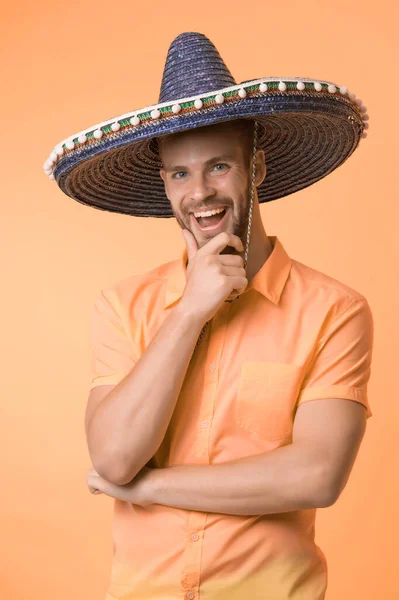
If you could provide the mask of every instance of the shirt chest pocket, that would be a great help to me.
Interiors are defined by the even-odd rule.
[[[294,410],[301,383],[301,368],[295,365],[275,362],[246,362],[242,364],[236,405],[236,421],[239,426],[260,436],[265,439],[272,440],[278,440],[292,435]]]

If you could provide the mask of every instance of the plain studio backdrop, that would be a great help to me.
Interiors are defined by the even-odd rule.
[[[399,418],[398,369],[398,249],[397,140],[398,102],[397,4],[390,0],[358,2],[354,0],[284,2],[160,3],[74,1],[66,3],[22,0],[2,6],[1,33],[1,270],[1,367],[1,561],[0,597],[9,600],[102,600],[110,577],[112,553],[111,530],[113,499],[89,494],[85,477],[91,466],[84,433],[84,416],[89,384],[89,323],[94,299],[103,287],[178,257],[185,242],[175,219],[136,218],[93,209],[66,197],[44,173],[42,166],[54,146],[69,135],[102,121],[157,102],[166,51],[174,37],[184,31],[199,31],[212,39],[237,81],[269,76],[318,78],[345,85],[366,103],[370,117],[369,135],[346,163],[314,186],[260,207],[267,234],[278,235],[291,257],[332,276],[361,292],[368,299],[375,321],[375,344],[369,398],[373,414],[347,487],[335,505],[318,511],[316,541],[327,557],[329,569],[328,600],[393,600],[397,597],[398,479],[397,423]]]

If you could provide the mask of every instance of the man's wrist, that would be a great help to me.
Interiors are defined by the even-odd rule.
[[[178,314],[180,319],[185,320],[190,327],[196,327],[200,332],[206,321],[204,317],[200,314],[191,306],[183,299],[178,303],[173,310]]]
[[[149,500],[151,504],[159,504],[162,494],[164,475],[165,468],[153,468],[148,472],[149,479],[148,492]]]

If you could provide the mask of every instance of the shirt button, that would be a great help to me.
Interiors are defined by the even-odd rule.
[[[191,600],[195,598],[195,594],[192,592],[188,592],[186,595],[187,598]]]
[[[216,364],[217,363],[214,362],[210,363],[209,368],[212,372],[213,371],[216,369]]]
[[[193,534],[192,536],[192,540],[194,541],[198,541],[199,537],[197,534]]]
[[[201,422],[201,426],[204,430],[205,429],[208,427],[209,423],[209,421],[205,420]]]

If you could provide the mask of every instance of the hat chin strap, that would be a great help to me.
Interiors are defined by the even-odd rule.
[[[250,203],[248,217],[247,237],[246,241],[244,257],[244,268],[246,268],[247,264],[249,248],[250,238],[251,225],[252,221],[253,203],[255,184],[256,162],[257,139],[258,135],[258,122],[254,120],[253,148],[252,149],[252,167],[251,180],[250,199]],[[194,355],[197,348],[210,322],[211,321],[207,321],[202,329],[197,341],[194,349],[193,354]],[[239,295],[231,300],[226,299],[225,302],[233,302],[239,298]]]
[[[249,248],[251,225],[252,221],[253,202],[255,186],[256,162],[257,141],[258,133],[258,123],[256,120],[254,123],[253,145],[252,154],[252,172],[251,179],[250,202],[248,217],[247,237],[244,258],[244,268],[246,268],[247,264]]]

